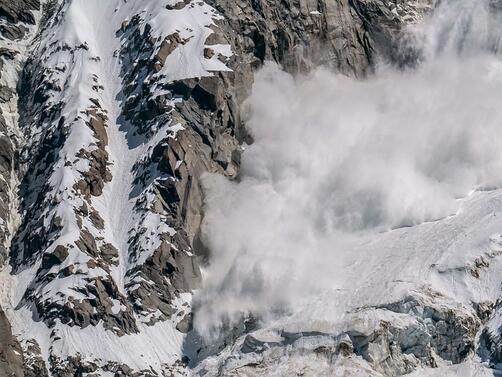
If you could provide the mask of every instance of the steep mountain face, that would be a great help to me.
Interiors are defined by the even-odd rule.
[[[1,31],[2,38],[0,50],[1,55],[0,72],[0,195],[0,259],[3,266],[7,263],[9,256],[10,241],[18,223],[17,205],[18,199],[16,192],[19,182],[17,171],[16,154],[24,136],[19,132],[18,123],[17,101],[19,97],[17,91],[18,74],[21,69],[28,46],[28,40],[35,30],[37,21],[37,13],[41,6],[40,1],[0,2],[0,14],[2,18]],[[24,368],[21,347],[18,341],[13,337],[11,326],[4,312],[3,304],[0,313],[0,375],[5,376],[31,375],[23,372]],[[2,287],[2,291],[6,290],[6,287]]]
[[[500,315],[500,161],[500,65],[501,37],[499,3],[475,1],[445,2],[439,5],[423,24],[414,26],[408,40],[413,48],[391,55],[401,70],[383,65],[368,80],[356,81],[322,70],[296,80],[270,64],[259,72],[248,102],[246,125],[255,139],[242,156],[239,182],[230,183],[214,175],[206,181],[207,205],[203,227],[204,241],[215,254],[214,261],[205,271],[204,288],[195,294],[195,329],[211,340],[202,345],[195,374],[210,376],[400,376],[488,376],[499,375]]]
[[[406,46],[407,26],[420,22],[435,6],[434,1],[323,0],[0,0],[0,257],[3,264],[0,323],[0,376],[139,376],[218,375],[240,376],[333,375],[335,369],[354,376],[404,375],[425,367],[460,364],[464,370],[485,373],[468,361],[483,343],[484,360],[499,363],[501,350],[496,314],[487,328],[483,327],[499,304],[491,300],[455,301],[424,285],[403,297],[389,293],[388,302],[360,298],[343,322],[344,330],[292,323],[261,328],[248,317],[210,344],[193,328],[192,293],[200,288],[211,251],[200,233],[205,210],[203,176],[210,172],[230,180],[239,180],[243,147],[254,142],[242,119],[242,105],[251,92],[255,74],[268,61],[276,61],[289,73],[305,73],[320,65],[360,80],[371,74],[378,62],[403,67],[415,64],[420,52]],[[416,249],[446,248],[449,240],[438,236],[444,232],[477,234],[463,249],[490,238],[499,223],[482,223],[500,198],[492,196],[489,206],[474,207],[461,225],[446,222],[423,233],[404,230],[371,242],[400,245],[410,256],[390,274],[413,262]],[[459,267],[441,266],[449,279],[460,274],[471,276],[477,286],[498,284],[492,277],[479,283],[479,278],[500,251],[499,239],[491,238],[489,251],[466,253],[467,263]],[[409,245],[402,238],[437,240]],[[366,281],[366,298],[379,293],[369,288],[374,280]]]

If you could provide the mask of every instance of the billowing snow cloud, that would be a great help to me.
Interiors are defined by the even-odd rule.
[[[461,209],[461,199],[474,190],[483,190],[502,186],[502,66],[500,57],[493,53],[498,45],[489,36],[494,34],[485,3],[467,0],[454,7],[446,7],[425,27],[415,32],[416,40],[420,41],[425,61],[416,69],[402,72],[385,66],[373,77],[361,82],[321,69],[305,77],[293,77],[272,64],[267,64],[257,75],[252,94],[247,103],[247,126],[256,141],[244,151],[240,182],[231,182],[219,176],[206,176],[206,215],[203,227],[204,240],[212,252],[211,262],[205,273],[205,286],[196,298],[196,325],[201,332],[217,327],[225,320],[239,318],[242,313],[253,313],[266,317],[291,308],[297,301],[314,293],[317,289],[337,286],[337,270],[361,234],[386,231],[397,227],[410,226],[454,215]]]

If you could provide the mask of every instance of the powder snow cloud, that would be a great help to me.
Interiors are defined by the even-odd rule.
[[[305,76],[293,77],[270,62],[257,74],[252,93],[246,104],[246,124],[255,141],[244,151],[240,180],[234,183],[218,176],[207,176],[204,181],[206,196],[206,214],[203,226],[204,241],[212,252],[211,262],[205,272],[205,286],[195,299],[197,329],[204,333],[221,325],[222,321],[238,319],[244,313],[253,313],[267,319],[277,311],[291,310],[295,303],[320,289],[337,288],[337,270],[361,233],[388,231],[396,227],[410,226],[454,215],[461,209],[462,198],[474,190],[484,190],[502,186],[502,65],[493,39],[492,20],[484,3],[466,0],[456,7],[446,7],[430,22],[412,34],[424,60],[417,69],[401,71],[382,66],[373,77],[359,81],[322,69]]]

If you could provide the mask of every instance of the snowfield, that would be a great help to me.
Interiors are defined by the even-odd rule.
[[[9,268],[3,271],[6,288],[2,290],[2,304],[13,326],[13,331],[25,346],[29,340],[36,339],[46,362],[51,355],[65,360],[68,355],[99,363],[116,362],[137,370],[151,369],[160,373],[182,357],[183,334],[175,329],[176,323],[168,320],[152,326],[145,324],[160,314],[149,312],[137,319],[140,324],[137,334],[119,336],[100,325],[81,328],[67,325],[58,321],[52,329],[38,319],[37,308],[25,299],[26,292],[34,288],[40,301],[63,305],[88,297],[82,291],[91,278],[113,279],[121,294],[126,295],[125,284],[134,284],[134,277],[126,282],[126,273],[147,260],[159,246],[161,233],[176,234],[162,216],[153,212],[141,213],[134,209],[138,196],[153,197],[149,192],[136,193],[134,169],[138,162],[149,158],[154,147],[167,137],[176,138],[176,133],[184,128],[179,124],[160,124],[152,137],[146,138],[133,132],[121,114],[121,107],[127,99],[122,97],[123,82],[120,52],[126,42],[119,32],[129,24],[135,15],[140,21],[139,33],[143,33],[148,24],[151,35],[159,41],[176,32],[183,41],[168,57],[154,79],[157,86],[182,79],[212,76],[214,72],[231,70],[217,56],[233,56],[229,45],[211,46],[216,52],[212,58],[204,57],[205,42],[215,26],[214,21],[221,18],[213,8],[201,1],[191,1],[187,6],[175,7],[180,1],[123,1],[73,0],[56,3],[57,13],[28,49],[28,53],[40,57],[46,77],[57,90],[49,91],[47,103],[51,105],[63,104],[62,117],[73,121],[68,128],[66,142],[59,152],[58,160],[48,178],[50,192],[46,192],[47,203],[57,202],[53,208],[48,204],[43,216],[44,229],[49,229],[54,218],[61,219],[62,228],[59,236],[44,252],[50,255],[60,245],[69,246],[69,255],[62,264],[53,267],[48,273],[58,273],[67,268],[74,268],[76,273],[36,286],[42,260],[10,275]],[[91,166],[90,160],[82,156],[82,149],[91,154],[97,151],[101,142],[87,123],[99,116],[106,120],[106,149],[111,180],[104,185],[102,196],[91,197],[91,204],[105,225],[99,230],[93,222],[85,219],[83,225],[75,215],[76,210],[85,206],[86,200],[72,189]],[[101,245],[110,244],[118,250],[118,259],[110,270],[100,267],[89,267],[91,258],[75,246],[83,226]],[[47,132],[51,132],[55,125],[39,123],[37,128],[29,129],[26,144],[36,146]],[[149,230],[140,240],[142,253],[133,258],[129,255],[129,243],[137,228]],[[173,305],[175,313],[190,302],[190,296],[182,295]],[[120,300],[113,300],[113,315],[127,310]],[[97,107],[98,116],[90,114],[88,109]],[[151,172],[161,179],[161,172]],[[173,98],[173,105],[180,99]]]

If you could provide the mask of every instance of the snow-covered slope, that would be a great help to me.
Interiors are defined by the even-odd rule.
[[[434,1],[324,0],[44,0],[0,0],[0,109],[0,258],[6,262],[0,277],[0,334],[7,335],[0,348],[15,376],[291,376],[494,375],[502,354],[500,298],[502,240],[500,131],[500,4],[495,1],[446,1],[423,22],[423,16],[435,6]],[[305,72],[322,65],[314,74],[294,78],[290,73]],[[281,63],[285,72],[266,60]]]
[[[47,19],[28,52],[21,84],[19,131],[25,139],[19,163],[22,176],[19,208],[21,223],[11,245],[11,272],[4,271],[5,289],[3,305],[27,356],[33,352],[32,345],[36,344],[50,374],[63,375],[90,363],[89,368],[103,372],[151,370],[160,373],[181,364],[182,333],[174,328],[186,313],[190,297],[183,294],[199,279],[192,252],[168,206],[159,194],[159,187],[176,192],[175,184],[184,178],[173,174],[185,162],[180,158],[171,172],[162,166],[162,155],[185,127],[173,114],[174,105],[180,101],[167,87],[173,82],[189,78],[212,77],[216,71],[230,71],[225,63],[232,54],[230,46],[223,44],[207,46],[206,41],[219,16],[214,9],[202,2],[152,1],[75,1],[47,2]],[[140,107],[151,103],[155,113],[149,120]],[[211,58],[203,53],[209,49],[213,52]]]

